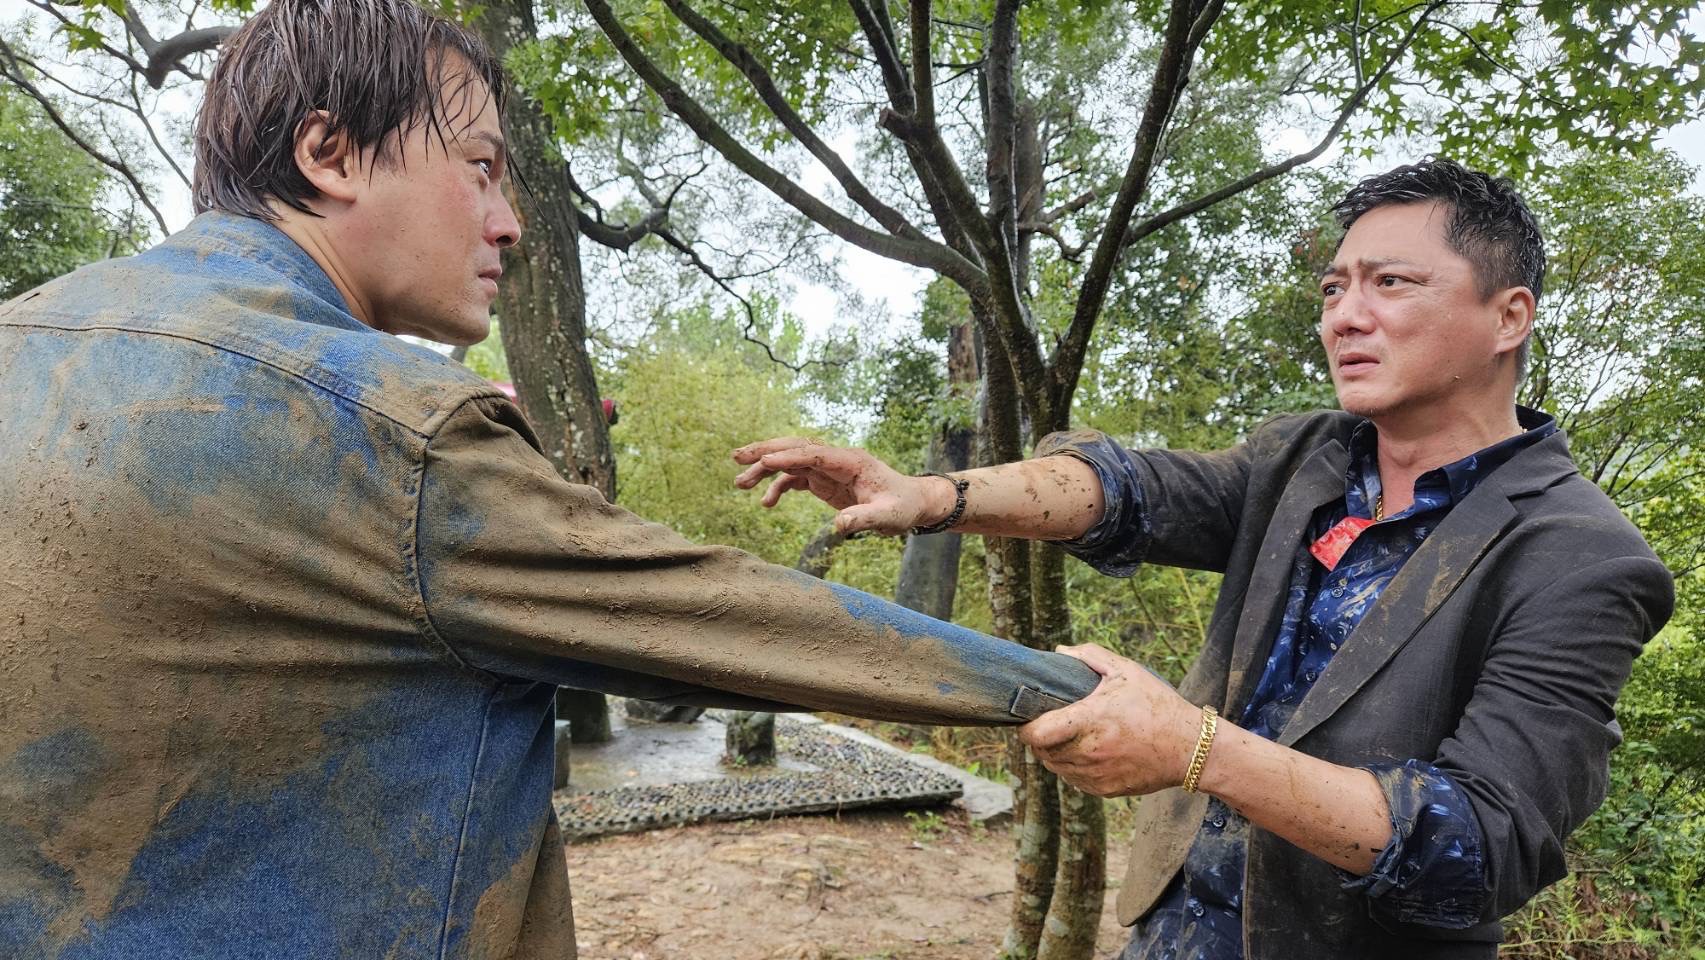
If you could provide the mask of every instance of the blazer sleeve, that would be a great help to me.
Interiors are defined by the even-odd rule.
[[[1605,559],[1562,574],[1514,605],[1494,637],[1470,699],[1453,736],[1442,743],[1435,765],[1467,794],[1481,827],[1489,891],[1483,919],[1491,920],[1514,911],[1545,886],[1565,876],[1564,839],[1601,804],[1607,791],[1609,754],[1621,740],[1613,705],[1643,644],[1667,621],[1673,606],[1673,583],[1667,570],[1652,556]]]
[[[772,709],[821,709],[874,718],[938,724],[1011,724],[1081,698],[1098,682],[1094,673],[1073,658],[1029,649],[922,615],[870,595],[765,562],[733,548],[698,545],[606,502],[594,488],[565,482],[535,447],[530,429],[514,406],[498,399],[475,399],[454,411],[426,444],[418,495],[417,572],[426,626],[467,666],[498,674],[676,702]]]

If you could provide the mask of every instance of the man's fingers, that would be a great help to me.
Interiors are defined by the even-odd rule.
[[[734,483],[737,488],[744,489],[751,489],[765,477],[777,472],[769,469],[760,462],[749,467],[736,476]]]
[[[762,505],[766,507],[775,507],[782,495],[791,490],[802,489],[808,489],[809,483],[805,478],[782,472],[766,490],[761,500]]]
[[[821,441],[810,438],[794,437],[789,436],[769,439],[752,443],[735,449],[732,454],[734,460],[741,464],[753,464],[767,454],[787,449],[805,446],[822,446]]]
[[[867,465],[871,458],[862,451],[816,445],[795,447],[765,454],[759,461],[766,469],[793,472],[804,470],[815,470],[838,480],[845,480],[855,476]]]
[[[1021,742],[1038,752],[1054,750],[1076,739],[1079,733],[1076,711],[1068,707],[1046,713],[1019,728],[1018,735]]]
[[[1056,652],[1078,659],[1100,675],[1104,677],[1117,673],[1126,672],[1124,666],[1134,662],[1119,656],[1098,645],[1092,644],[1058,647]]]

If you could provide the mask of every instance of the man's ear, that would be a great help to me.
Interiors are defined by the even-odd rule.
[[[1531,290],[1524,286],[1505,289],[1496,295],[1495,303],[1499,310],[1497,322],[1497,354],[1513,353],[1527,338],[1532,329],[1535,316],[1536,302]]]
[[[329,114],[324,111],[313,111],[303,118],[297,128],[292,156],[298,169],[306,180],[325,198],[346,203],[353,202],[365,180],[360,155],[347,131],[331,132]]]

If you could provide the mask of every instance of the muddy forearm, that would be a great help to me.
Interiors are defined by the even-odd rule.
[[[1103,489],[1093,467],[1076,458],[1054,456],[959,472],[953,476],[969,481],[963,518],[954,526],[954,532],[1046,540],[1071,540],[1081,536],[1103,515]],[[928,515],[933,523],[947,517],[955,505],[955,486],[945,479],[928,478],[926,488],[931,504]]]
[[[1200,790],[1217,796],[1252,823],[1338,867],[1360,876],[1368,873],[1391,836],[1390,812],[1376,778],[1366,770],[1338,765],[1300,753],[1222,721],[1200,781]]]

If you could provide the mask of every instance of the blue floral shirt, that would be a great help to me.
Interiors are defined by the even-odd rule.
[[[1319,508],[1295,557],[1282,621],[1253,696],[1234,720],[1259,736],[1275,739],[1336,653],[1412,554],[1451,509],[1496,467],[1557,430],[1552,417],[1520,408],[1523,433],[1418,477],[1411,507],[1362,531],[1330,571],[1308,546],[1347,517],[1370,518],[1381,489],[1377,463],[1377,432],[1366,420],[1352,434],[1344,498]],[[1468,799],[1447,775],[1422,759],[1368,766],[1383,790],[1391,812],[1392,834],[1367,877],[1344,874],[1346,888],[1363,892],[1376,907],[1403,921],[1459,929],[1477,922],[1488,889],[1480,829]],[[1178,876],[1135,930],[1125,960],[1239,960],[1243,957],[1242,894],[1249,823],[1216,798],[1211,798],[1200,831]],[[1094,436],[1051,450],[1085,459],[1099,474],[1110,511],[1084,538],[1061,546],[1105,573],[1127,576],[1135,567],[1128,531],[1142,529],[1143,492],[1129,451],[1107,437]]]

